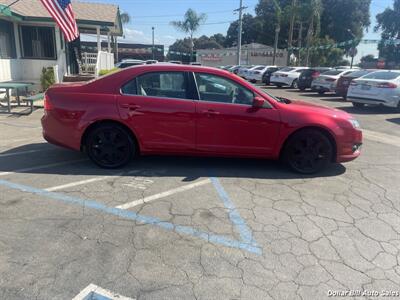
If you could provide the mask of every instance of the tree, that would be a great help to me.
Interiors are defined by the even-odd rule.
[[[323,38],[313,37],[310,43],[310,48],[302,49],[302,56],[303,58],[308,50],[309,56],[309,66],[324,66],[331,67],[339,65],[348,65],[349,63],[348,61],[343,59],[344,49],[336,48],[318,49],[314,49],[317,47],[327,45],[331,45],[335,41],[327,37]]]
[[[316,28],[315,31],[315,36],[318,37],[320,32],[320,18],[322,10],[322,5],[320,0],[312,0],[308,3],[309,5],[309,14],[308,27],[306,39],[306,56],[305,65],[308,66],[309,62],[310,48],[312,40],[314,33],[314,27]]]
[[[194,40],[195,49],[219,49],[223,48],[223,46],[217,42],[214,38],[203,35],[203,36],[200,37]]]
[[[375,62],[376,60],[377,59],[373,56],[375,55],[369,54],[367,55],[366,55],[362,57],[361,57],[360,61],[363,62]]]
[[[128,13],[124,12],[123,14],[122,12],[120,16],[122,24],[126,24],[130,23],[131,19],[130,15]]]
[[[177,29],[189,35],[190,43],[190,48],[191,58],[193,55],[193,46],[194,48],[193,37],[194,35],[199,29],[202,24],[206,19],[206,15],[204,14],[198,14],[192,9],[188,9],[184,16],[184,20],[182,21],[172,21],[171,24],[172,25]]]
[[[222,34],[220,33],[218,33],[213,35],[209,38],[213,40],[217,43],[222,46],[224,46],[226,41],[226,37]]]
[[[379,52],[379,56],[385,59],[389,64],[400,65],[400,44],[396,44],[383,41],[385,40],[400,39],[400,0],[394,0],[393,8],[387,8],[381,13],[376,16],[377,25],[375,27],[374,31],[382,30],[381,36],[382,40],[378,46]]]
[[[252,43],[257,41],[258,36],[260,33],[262,28],[260,22],[250,14],[244,13],[242,20],[242,44],[247,44]],[[237,44],[238,33],[239,27],[239,21],[235,21],[230,24],[228,29],[224,45],[226,47],[231,47]]]

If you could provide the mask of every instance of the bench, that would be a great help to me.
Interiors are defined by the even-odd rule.
[[[33,104],[38,101],[43,100],[44,96],[44,93],[37,93],[39,94],[32,95],[23,99],[23,101],[28,102],[30,107],[30,112],[29,114],[33,112]]]

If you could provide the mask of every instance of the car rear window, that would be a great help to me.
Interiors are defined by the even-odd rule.
[[[295,68],[287,67],[283,68],[279,71],[285,72],[289,72],[295,70]]]
[[[395,79],[398,77],[400,77],[400,72],[386,71],[376,71],[378,72],[373,72],[364,76],[363,77],[363,78],[368,79],[373,79],[390,80]]]
[[[354,71],[348,74],[347,75],[347,76],[356,77],[360,77],[372,72],[372,71],[365,70],[362,70],[358,71]]]
[[[255,70],[262,70],[266,67],[263,66],[261,66],[254,69]]]
[[[339,74],[343,72],[344,71],[336,70],[330,70],[332,71],[327,71],[321,74],[324,75],[332,75],[334,76]]]

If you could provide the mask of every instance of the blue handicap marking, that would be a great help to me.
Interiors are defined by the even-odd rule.
[[[233,248],[241,249],[256,254],[261,255],[262,251],[254,239],[251,230],[246,223],[241,217],[234,204],[217,177],[210,177],[211,181],[224,205],[229,211],[229,218],[232,223],[239,233],[241,239],[233,239],[226,236],[220,235],[199,230],[189,226],[175,225],[174,223],[163,221],[155,217],[141,215],[131,211],[114,207],[107,206],[99,202],[92,200],[68,195],[61,193],[48,191],[41,189],[4,180],[0,180],[0,185],[13,189],[34,194],[54,200],[58,201],[82,206],[87,208],[91,208],[102,212],[120,217],[137,221],[142,223],[155,225],[167,230],[175,231],[175,232],[196,237],[215,244],[218,244]]]

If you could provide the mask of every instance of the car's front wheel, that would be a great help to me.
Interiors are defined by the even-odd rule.
[[[298,132],[291,136],[285,144],[285,147],[283,153],[283,159],[294,171],[305,174],[310,174],[315,173],[323,169],[331,162],[334,151],[333,146],[328,137],[320,131],[315,129],[306,129]]]
[[[294,80],[293,81],[291,85],[292,88],[297,89],[298,89],[298,80],[296,79]]]
[[[134,155],[136,151],[136,145],[128,131],[123,127],[116,124],[103,124],[90,130],[87,136],[85,145],[88,156],[94,163],[103,168],[118,168],[128,163]]]

